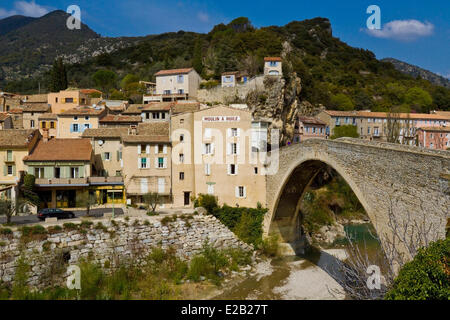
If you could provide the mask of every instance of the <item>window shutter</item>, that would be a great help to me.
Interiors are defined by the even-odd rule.
[[[4,165],[4,176],[7,176],[7,167],[8,166]]]
[[[240,144],[238,143],[236,143],[236,154],[239,155],[240,153]]]
[[[246,198],[246,187],[244,186],[243,188],[244,198]]]
[[[117,161],[121,160],[120,159],[120,151],[117,151],[116,153]]]
[[[238,164],[235,164],[235,174],[238,175]]]
[[[159,148],[158,145],[155,145],[154,148],[154,153],[157,154],[158,154],[159,149],[158,151]]]
[[[239,128],[237,128],[237,136],[240,137],[241,133],[241,129]]]
[[[230,128],[228,128],[227,131],[227,136],[230,137],[231,137],[232,133],[232,129]]]
[[[44,167],[44,177],[47,179],[51,179],[53,176],[53,171],[52,169],[54,168],[50,167]]]
[[[164,145],[163,148],[163,153],[166,154],[167,154],[167,145]]]
[[[167,168],[167,158],[164,158],[164,168]]]
[[[231,153],[231,145],[229,142],[227,145],[227,155],[230,155]]]
[[[147,168],[150,168],[150,158],[147,158],[146,161]]]
[[[138,147],[138,151],[136,152],[139,154],[141,154],[142,149],[141,151],[141,146],[139,143]]]
[[[74,127],[73,123],[70,127],[70,132],[73,133],[74,131]]]
[[[231,173],[231,164],[228,164],[227,167],[227,174],[230,175]]]
[[[239,187],[235,187],[235,197],[238,198],[239,198]]]
[[[79,169],[79,176],[80,178],[84,178],[84,166],[80,166]]]
[[[28,169],[28,174],[33,175],[34,175],[34,167],[29,166]]]
[[[203,144],[203,149],[202,153],[203,155],[206,154],[206,144]]]
[[[150,144],[146,145],[146,154],[150,154],[150,145],[148,145]]]
[[[137,159],[138,161],[138,169],[139,169],[143,168],[141,166],[141,158],[138,157]]]
[[[211,154],[214,154],[215,150],[215,144],[213,143],[211,143]]]
[[[103,153],[101,154],[102,160],[105,160],[105,153]]]

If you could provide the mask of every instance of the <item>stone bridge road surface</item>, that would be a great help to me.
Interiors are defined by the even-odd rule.
[[[36,215],[31,215],[27,216],[13,216],[11,220],[14,224],[20,225],[37,223],[41,223],[44,221],[39,220]],[[102,208],[98,209],[91,209],[89,214],[93,217],[98,218],[102,217],[106,213],[111,213],[113,209],[109,208]],[[86,210],[81,210],[77,211],[73,211],[76,217],[78,218],[86,215]],[[115,208],[114,212],[116,216],[124,214],[122,208]],[[0,224],[6,223],[6,217],[0,215]],[[59,221],[69,221],[74,219],[65,219]]]

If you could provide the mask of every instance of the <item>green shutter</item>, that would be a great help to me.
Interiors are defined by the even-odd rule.
[[[84,166],[80,166],[79,169],[79,176],[80,178],[84,178]]]
[[[70,177],[70,167],[64,166],[65,167],[61,167],[61,178],[62,178],[66,179]]]
[[[102,153],[101,154],[102,159],[104,162],[105,158],[105,153],[104,152]]]
[[[14,164],[12,167],[13,174],[15,177],[16,173],[16,167]]]
[[[7,167],[8,166],[4,165],[4,176],[7,176]]]
[[[120,151],[118,151],[116,152],[117,160],[118,161],[120,161]]]
[[[54,173],[53,167],[47,167],[49,166],[45,167],[44,168],[44,177],[47,179],[52,179],[53,177],[53,171]]]
[[[33,175],[34,175],[34,167],[30,166],[28,166],[28,174]]]

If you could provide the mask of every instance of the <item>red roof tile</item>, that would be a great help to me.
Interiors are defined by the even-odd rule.
[[[183,68],[181,69],[177,69],[165,70],[161,70],[154,75],[156,76],[167,75],[184,74],[191,72],[194,69],[192,68]]]

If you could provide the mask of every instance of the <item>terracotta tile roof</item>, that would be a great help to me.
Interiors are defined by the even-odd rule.
[[[142,123],[139,124],[137,128],[138,135],[144,135],[151,136],[155,135],[162,136],[169,136],[170,132],[170,125],[168,121],[166,122]]]
[[[9,117],[11,116],[7,113],[2,113],[4,112],[0,113],[0,121],[3,122]]]
[[[163,135],[164,136],[152,135],[125,135],[123,136],[122,137],[122,141],[126,143],[142,143],[159,142],[163,142],[170,143],[170,141],[169,136]]]
[[[35,135],[40,133],[37,129],[25,129],[27,130],[21,129],[7,129],[5,130],[0,130],[0,147],[27,147],[30,142]]]
[[[264,60],[265,62],[274,61],[280,62],[282,61],[281,57],[265,57]]]
[[[105,112],[105,108],[82,107],[76,107],[71,109],[70,109],[63,112],[58,115],[61,116],[86,116],[84,115],[97,116],[101,115]]]
[[[199,110],[200,110],[200,103],[176,103],[172,108],[172,114],[176,114],[188,112],[195,112]]]
[[[14,108],[16,109],[12,109],[7,112],[9,114],[22,114],[23,112],[23,110],[18,108]]]
[[[38,118],[38,120],[57,120],[57,114],[49,113],[45,113],[41,115]]]
[[[435,127],[420,127],[416,130],[428,131],[439,132],[450,132],[450,127],[446,127],[442,126],[438,127],[437,126]]]
[[[312,117],[305,117],[301,116],[297,119],[303,123],[311,124],[322,125],[326,126],[326,123],[316,118]]]
[[[94,89],[80,89],[79,91],[84,94],[87,94],[98,93],[102,94],[102,92],[98,90]]]
[[[23,112],[47,112],[49,111],[51,107],[49,104],[45,103],[32,103],[34,104],[29,104],[22,106]]]
[[[382,112],[356,111],[345,111],[326,110],[323,111],[331,116],[346,117],[354,117],[375,118],[387,118],[390,113]],[[399,113],[395,114],[392,114],[392,117],[398,117],[402,119],[409,119],[413,120],[417,119],[434,120],[450,120],[450,116],[448,115],[431,114],[415,113]]]
[[[110,114],[105,116],[98,121],[101,123],[132,123],[130,122],[137,123],[142,122],[142,118],[139,116],[116,115],[115,115]]]
[[[99,128],[95,129],[87,129],[83,132],[82,137],[85,138],[119,138],[124,135],[127,135],[129,131],[129,128]]]
[[[34,94],[32,95],[21,95],[20,98],[27,103],[48,103],[48,95],[46,94]]]
[[[51,139],[47,142],[40,140],[31,154],[23,159],[25,161],[91,161],[92,147],[89,139],[81,139]]]
[[[123,114],[140,114],[144,111],[169,111],[172,105],[174,105],[174,102],[154,102],[156,103],[142,104],[133,104],[128,107],[126,111],[123,112]]]
[[[168,75],[185,74],[190,72],[194,69],[192,68],[183,68],[179,69],[163,70],[161,70],[154,75],[156,76]]]

